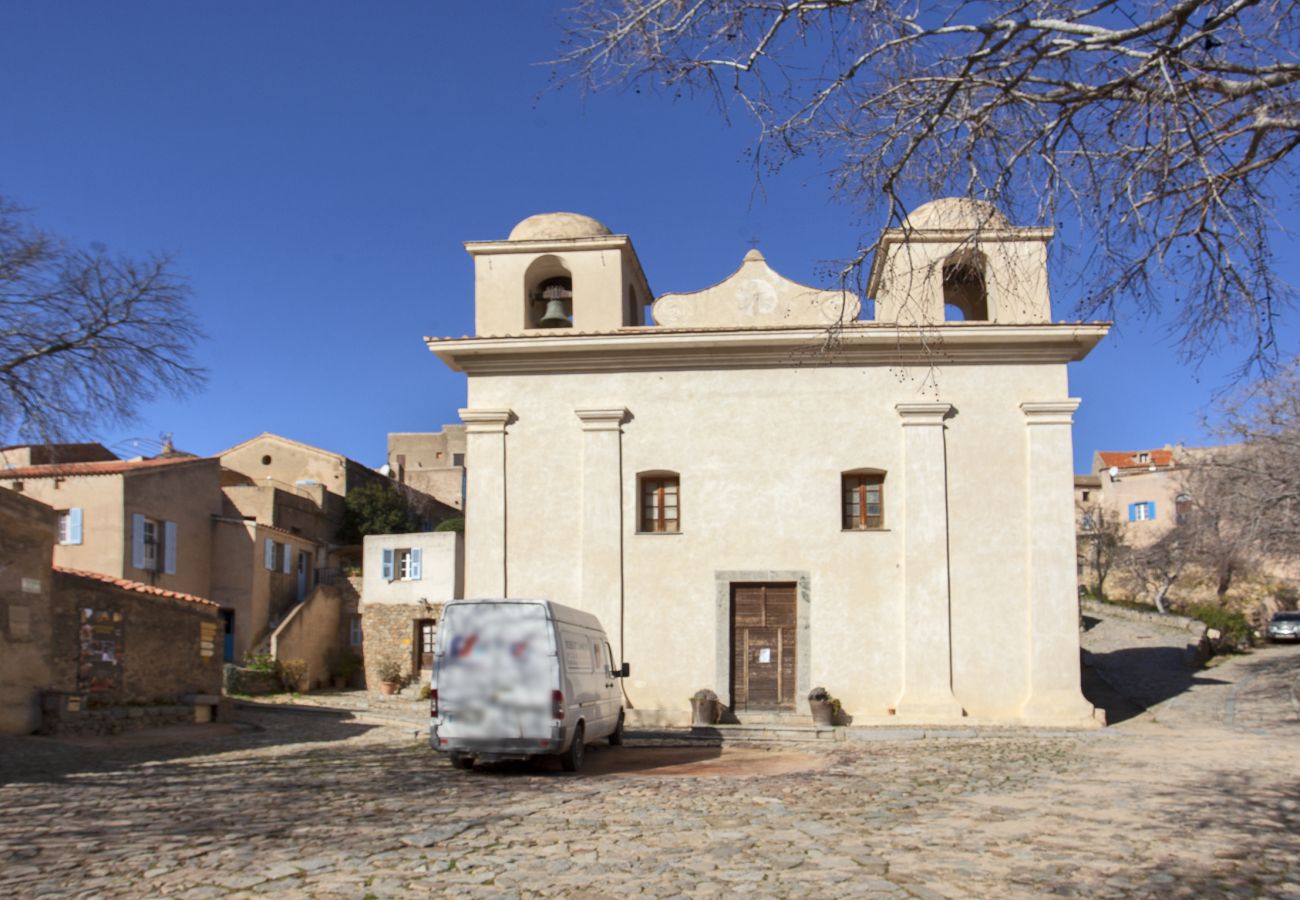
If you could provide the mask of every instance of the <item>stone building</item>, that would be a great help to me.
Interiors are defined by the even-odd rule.
[[[454,532],[371,535],[364,539],[363,572],[360,604],[367,688],[375,690],[381,682],[380,670],[387,663],[395,663],[405,679],[427,681],[432,662],[436,630],[444,602],[463,596],[463,536]]]
[[[128,725],[161,724],[172,721],[195,721],[199,708],[207,719],[221,689],[220,622],[217,605],[203,598],[162,587],[105,574],[79,571],[53,564],[59,513],[49,506],[11,491],[0,490],[0,732],[21,734],[61,725],[63,730],[120,730]]]
[[[408,485],[458,510],[463,510],[464,493],[466,436],[464,425],[447,425],[438,432],[420,433],[389,433],[387,463],[390,477],[400,484]]]
[[[683,723],[696,690],[715,690],[738,720],[807,713],[806,693],[817,684],[838,697],[856,724],[990,722],[1087,726],[1098,722],[1080,690],[1071,457],[1072,411],[1066,364],[1083,358],[1107,332],[1106,324],[1053,323],[1045,267],[1049,229],[1014,227],[990,205],[943,199],[914,210],[905,229],[887,230],[869,277],[874,313],[861,318],[859,297],[789,282],[752,250],[735,273],[707,290],[653,297],[630,239],[585,216],[563,213],[525,218],[505,240],[468,242],[475,266],[475,336],[427,340],[445,364],[468,375],[465,596],[548,598],[598,614],[633,675],[624,684],[633,722]]]

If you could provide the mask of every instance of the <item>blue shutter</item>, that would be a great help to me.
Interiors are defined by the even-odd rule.
[[[264,567],[268,570],[275,570],[275,543],[271,538],[266,538],[264,544]]]
[[[292,570],[292,549],[290,544],[283,543],[282,572],[288,575]]]
[[[1153,521],[1156,519],[1156,505],[1155,501],[1147,501],[1148,513],[1148,518]]]
[[[177,549],[177,524],[170,521],[164,521],[164,574],[176,574]]]
[[[394,577],[394,551],[391,548],[382,550],[382,578],[387,581],[392,581]]]
[[[83,513],[83,509],[74,507],[69,509],[67,514],[68,518],[67,543],[78,545],[82,543]]]
[[[1133,522],[1137,521],[1137,515],[1136,511],[1137,503],[1130,503],[1128,506],[1128,521]]]
[[[410,580],[420,580],[422,576],[422,549],[417,547],[410,550]]]
[[[143,514],[132,514],[132,566],[137,569],[144,569],[145,565],[144,532],[144,526],[145,518]]]

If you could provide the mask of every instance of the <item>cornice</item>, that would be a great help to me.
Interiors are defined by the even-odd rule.
[[[830,332],[824,328],[796,328],[685,330],[642,328],[616,332],[547,334],[451,339],[425,338],[428,348],[452,369],[474,375],[494,375],[695,369],[785,368],[821,366],[987,364],[1062,364],[1083,359],[1109,330],[1109,323],[1013,325],[952,323],[940,326],[871,326],[842,328],[829,348],[824,350]]]

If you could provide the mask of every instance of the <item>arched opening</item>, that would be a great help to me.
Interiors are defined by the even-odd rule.
[[[986,258],[979,250],[966,249],[955,252],[945,260],[942,271],[943,285],[943,297],[946,321],[989,321],[986,281]]]
[[[571,273],[560,257],[548,255],[537,258],[528,268],[525,275],[525,328],[567,328],[573,326],[573,286]]]

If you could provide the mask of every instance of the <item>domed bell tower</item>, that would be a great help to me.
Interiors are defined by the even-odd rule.
[[[1051,321],[1046,249],[1054,231],[1050,228],[1014,227],[993,204],[961,198],[946,198],[926,203],[909,214],[903,227],[887,229],[883,234],[869,275],[868,294],[876,303],[875,321],[908,325],[932,325],[947,322],[1046,323]]]
[[[475,261],[475,319],[477,336],[496,336],[567,329],[589,332],[644,325],[645,309],[653,298],[631,242],[627,235],[616,235],[597,220],[573,212],[532,215],[516,225],[506,240],[469,242],[464,245]]]

